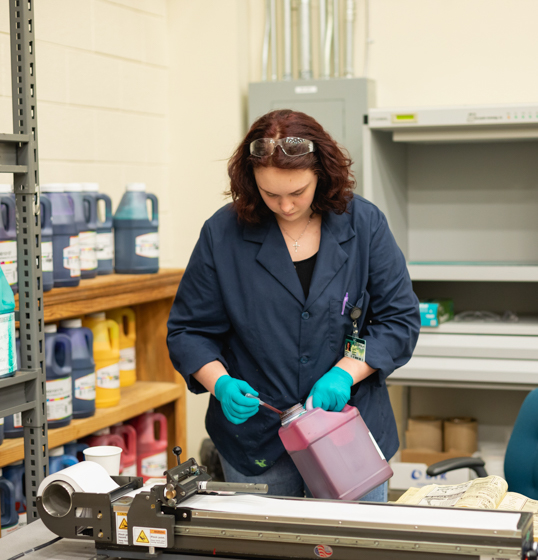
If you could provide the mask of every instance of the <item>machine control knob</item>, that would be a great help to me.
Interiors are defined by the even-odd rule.
[[[182,448],[178,446],[175,446],[172,451],[176,455],[178,464],[179,466],[181,462],[180,460],[180,456],[182,452]]]
[[[165,488],[165,496],[167,500],[171,500],[175,498],[176,496],[176,490],[173,484],[167,484]]]

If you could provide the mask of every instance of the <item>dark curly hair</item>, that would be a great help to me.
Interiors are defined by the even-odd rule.
[[[316,175],[318,179],[316,190],[311,207],[314,212],[321,214],[332,212],[339,214],[345,213],[349,202],[352,198],[355,181],[350,168],[352,163],[349,157],[315,119],[303,113],[290,110],[275,110],[259,118],[253,125],[230,159],[228,165],[228,174],[230,178],[230,190],[225,193],[233,198],[233,206],[237,213],[240,221],[254,225],[259,224],[272,214],[260,195],[254,176],[254,169],[261,167],[275,167],[283,169],[311,169]],[[314,141],[315,151],[299,157],[287,157],[278,146],[272,155],[260,158],[250,155],[250,145],[253,140],[264,138],[280,139],[287,137],[297,137]]]

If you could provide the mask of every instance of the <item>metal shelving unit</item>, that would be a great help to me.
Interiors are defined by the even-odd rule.
[[[0,380],[0,416],[4,417],[21,411],[24,431],[25,478],[28,523],[37,519],[36,498],[39,484],[48,473],[48,440],[46,414],[46,379],[44,347],[44,322],[41,259],[41,239],[40,199],[38,162],[36,84],[34,0],[9,0],[12,84],[13,128],[14,134],[0,134],[0,173],[13,173],[17,213],[17,242],[20,338],[21,342],[21,358],[20,371],[13,377]]]

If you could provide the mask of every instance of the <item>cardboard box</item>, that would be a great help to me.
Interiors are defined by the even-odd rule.
[[[447,485],[458,484],[468,481],[476,477],[470,469],[460,469],[439,475],[435,477],[429,477],[426,473],[427,465],[423,463],[395,462],[391,461],[390,465],[394,473],[393,477],[389,479],[389,488],[392,490],[406,490],[411,487],[422,487],[431,484]]]
[[[415,463],[423,463],[429,466],[435,463],[451,458],[472,456],[470,455],[472,454],[461,451],[437,452],[416,449],[402,449],[400,452],[400,458],[402,462]]]
[[[445,322],[454,318],[454,308],[453,301],[449,299],[438,300],[434,299],[423,300],[419,305],[421,320],[421,326],[430,327],[436,327]]]

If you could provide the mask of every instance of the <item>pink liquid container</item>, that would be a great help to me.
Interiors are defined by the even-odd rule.
[[[122,464],[120,468],[120,475],[125,476],[137,476],[137,434],[135,428],[128,424],[116,424],[111,427],[111,434],[118,435],[122,438],[123,442],[121,446],[123,450],[122,455]]]
[[[357,409],[347,404],[341,412],[329,412],[319,408],[305,411],[300,403],[282,414],[282,427],[278,430],[281,440],[312,494],[315,498],[332,499],[351,501],[358,499],[389,479],[394,474]]]
[[[167,427],[167,422],[166,418],[163,414],[152,412],[147,412],[130,421],[136,431],[137,435],[137,467],[138,475],[143,477],[144,482],[153,477],[162,477],[164,472],[168,468],[167,461],[167,450],[168,446]]]

